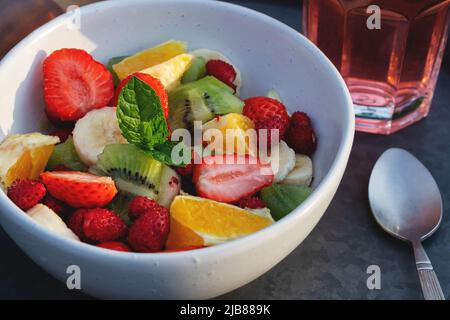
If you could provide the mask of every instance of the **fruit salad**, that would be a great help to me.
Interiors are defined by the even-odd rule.
[[[52,53],[43,61],[42,71],[45,111],[50,124],[50,131],[8,135],[0,144],[0,186],[14,204],[39,225],[63,237],[111,250],[149,253],[192,250],[220,244],[261,230],[287,215],[312,193],[313,165],[311,158],[317,144],[312,122],[306,113],[298,111],[290,114],[276,89],[260,96],[242,97],[240,93],[243,85],[240,70],[232,61],[219,52],[207,49],[188,50],[186,42],[172,40],[128,56],[112,57],[105,66],[84,50],[65,47]]]

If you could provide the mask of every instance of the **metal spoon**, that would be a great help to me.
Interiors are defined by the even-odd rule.
[[[411,154],[403,149],[393,148],[385,151],[374,166],[369,183],[369,199],[372,212],[378,224],[388,233],[402,240],[410,242],[413,246],[417,269],[424,297],[427,300],[444,300],[445,298],[431,263],[423,247],[421,242],[435,232],[440,224],[442,217],[442,201],[439,189],[431,174],[424,165]]]

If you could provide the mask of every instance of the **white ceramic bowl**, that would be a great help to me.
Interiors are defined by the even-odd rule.
[[[38,226],[10,201],[4,193],[0,191],[0,220],[3,227],[15,242],[39,265],[59,280],[66,282],[68,265],[78,265],[81,269],[81,286],[83,291],[98,298],[211,298],[235,289],[257,278],[279,262],[301,243],[319,221],[333,197],[345,170],[353,140],[354,120],[350,96],[342,79],[330,62],[315,46],[293,29],[263,14],[241,7],[220,2],[199,0],[130,0],[126,1],[106,1],[81,8],[80,30],[70,23],[72,16],[64,15],[48,23],[31,34],[11,51],[0,63],[0,107],[0,141],[8,134],[29,132],[39,130],[43,112],[41,65],[44,58],[53,51],[65,47],[82,48],[92,53],[96,59],[106,62],[110,57],[129,54],[172,38],[188,41],[191,49],[205,47],[221,51],[230,57],[242,70],[244,86],[242,96],[262,95],[270,89],[276,88],[291,112],[304,109],[313,119],[319,142],[314,158],[315,170],[315,191],[306,201],[284,219],[257,233],[222,245],[193,251],[173,253],[141,254],[116,252],[61,238]]]

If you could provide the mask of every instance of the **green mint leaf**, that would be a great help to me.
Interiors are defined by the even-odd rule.
[[[119,96],[117,110],[116,112],[119,125],[123,135],[128,142],[137,146],[144,151],[148,151],[153,149],[157,146],[166,143],[169,132],[162,108],[160,100],[157,94],[151,87],[141,80],[136,77],[132,77],[122,90]]]
[[[172,152],[172,150],[178,142],[174,142],[167,140],[164,143],[157,145],[154,149],[146,151],[147,154],[153,158],[167,165],[172,166],[177,165],[173,160],[171,156]]]

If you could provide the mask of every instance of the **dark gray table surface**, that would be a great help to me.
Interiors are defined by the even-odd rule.
[[[440,229],[424,245],[432,261],[446,297],[450,299],[450,219],[447,205],[450,200],[450,137],[449,133],[450,111],[450,61],[447,53],[439,79],[431,112],[428,118],[392,136],[380,136],[357,133],[355,142],[346,173],[334,200],[318,225],[301,245],[277,266],[253,282],[221,297],[227,299],[421,299],[421,291],[415,269],[412,251],[408,245],[388,236],[376,224],[372,218],[367,199],[367,188],[370,172],[376,160],[384,150],[390,147],[402,147],[413,153],[429,168],[441,189],[444,205],[444,218]],[[0,228],[0,299],[83,299],[90,298],[79,292],[69,290],[38,267],[26,256]],[[286,0],[281,2],[257,1],[232,1],[268,14],[299,30],[301,25],[300,5]],[[381,290],[371,290],[366,287],[367,269],[371,265],[378,265],[381,270]]]

